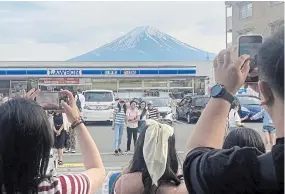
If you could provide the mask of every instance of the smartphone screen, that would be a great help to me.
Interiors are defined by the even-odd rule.
[[[64,93],[60,92],[40,92],[37,97],[36,100],[39,105],[45,110],[50,111],[63,110],[63,109],[60,103],[61,103],[62,100],[67,101],[67,97]]]
[[[261,35],[249,35],[247,36],[240,36],[238,40],[238,55],[240,56],[244,54],[246,54],[250,56],[250,71],[248,72],[252,72],[256,66],[257,66],[256,61],[257,52],[259,48],[262,43],[263,39]],[[246,80],[246,82],[258,82],[258,77],[248,77]]]

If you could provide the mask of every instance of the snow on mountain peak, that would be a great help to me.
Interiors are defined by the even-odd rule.
[[[123,50],[135,48],[138,43],[140,43],[140,41],[150,39],[160,47],[168,51],[175,50],[177,50],[168,43],[172,43],[174,42],[179,45],[186,48],[190,49],[194,51],[199,51],[199,49],[197,49],[178,40],[162,32],[151,26],[140,26],[136,28],[135,28],[125,35],[106,45],[102,48],[115,51],[116,50]]]
[[[102,60],[106,60],[133,61],[137,60],[140,61],[147,61],[166,60],[170,61],[177,60],[209,60],[214,55],[207,52],[193,47],[176,39],[169,35],[160,31],[152,26],[139,26],[122,36],[115,40],[110,43],[96,49],[90,52],[70,60],[83,60],[92,61],[91,58]]]
[[[108,44],[104,46],[104,48],[108,48],[110,50],[124,50],[132,48],[135,48],[138,43],[142,40],[146,40],[147,38],[151,38],[152,40],[152,36],[154,36],[161,37],[163,33],[159,31],[153,27],[149,26],[140,26],[130,31],[130,32],[123,36]]]

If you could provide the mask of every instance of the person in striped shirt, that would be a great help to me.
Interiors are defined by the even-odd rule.
[[[125,128],[126,118],[127,106],[126,108],[125,100],[123,99],[119,99],[119,102],[117,106],[114,111],[114,115],[113,117],[114,119],[112,129],[113,129],[115,133],[114,148],[115,155],[123,154],[121,148],[120,149],[121,141],[122,137],[124,128]]]
[[[158,120],[160,116],[160,114],[157,108],[153,107],[153,102],[151,101],[149,102],[148,103],[148,118],[151,119]]]
[[[0,194],[11,194],[26,193],[33,194],[37,193],[44,194],[86,194],[95,193],[103,184],[105,177],[105,170],[97,147],[79,115],[79,111],[75,103],[72,93],[68,91],[63,91],[68,97],[68,105],[65,101],[61,104],[72,127],[77,131],[79,143],[82,153],[85,169],[84,173],[55,176],[47,171],[50,158],[50,152],[54,143],[54,138],[48,118],[43,108],[38,105],[34,99],[40,91],[33,89],[26,94],[25,98],[15,98],[5,103],[0,106],[0,190]]]

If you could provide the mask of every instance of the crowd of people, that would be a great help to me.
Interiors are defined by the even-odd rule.
[[[135,147],[138,135],[144,126],[147,119],[152,119],[157,120],[160,118],[160,114],[157,108],[153,107],[153,103],[148,101],[148,103],[144,101],[140,102],[139,107],[137,105],[137,101],[132,100],[128,108],[124,99],[119,99],[118,104],[114,111],[114,119],[112,128],[114,131],[114,150],[115,155],[129,154],[131,150],[131,145],[132,139]],[[127,128],[127,148],[125,152],[121,151],[121,146],[123,133],[125,129],[125,125]]]
[[[110,193],[122,194],[187,193],[193,194],[212,193],[284,193],[284,28],[266,39],[259,49],[257,56],[257,68],[249,74],[250,65],[249,56],[243,55],[235,59],[231,49],[222,50],[213,62],[215,77],[217,85],[212,88],[211,97],[188,140],[186,147],[186,156],[183,166],[183,173],[179,174],[179,164],[175,146],[175,134],[172,126],[155,120],[157,116],[150,103],[147,112],[143,103],[138,111],[135,101],[131,103],[131,107],[127,110],[124,101],[121,99],[115,112],[114,130],[116,135],[115,142],[115,149],[119,154],[125,119],[127,124],[129,147],[133,136],[135,147],[134,155],[128,166],[124,168],[123,172],[118,173],[111,185]],[[50,151],[54,145],[61,141],[59,137],[64,127],[60,116],[54,115],[55,131],[51,129],[51,124],[45,111],[33,100],[38,94],[38,90],[31,90],[22,98],[11,99],[0,106],[0,193],[14,194],[19,193],[77,193],[84,194],[95,193],[103,184],[106,174],[100,154],[95,143],[84,124],[72,93],[66,90],[62,91],[68,96],[68,102],[62,102],[65,114],[71,128],[76,130],[77,137],[84,161],[85,171],[81,173],[55,176],[50,176],[46,174]],[[265,148],[261,138],[254,130],[242,127],[232,128],[224,139],[225,127],[228,121],[229,111],[233,100],[233,96],[244,83],[247,76],[255,76],[256,72],[260,78],[258,83],[251,83],[247,86],[260,93],[264,114],[268,113],[276,129],[276,140],[270,152],[265,153]],[[138,128],[139,122],[142,118],[146,118],[137,141],[134,128]],[[263,130],[273,131],[266,126],[271,126],[265,117]],[[260,116],[256,114],[253,119]]]

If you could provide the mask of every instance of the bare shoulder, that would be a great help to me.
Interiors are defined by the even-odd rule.
[[[184,182],[183,182],[178,186],[177,186],[173,184],[164,184],[160,186],[158,193],[161,194],[188,194],[188,192],[186,186]]]

